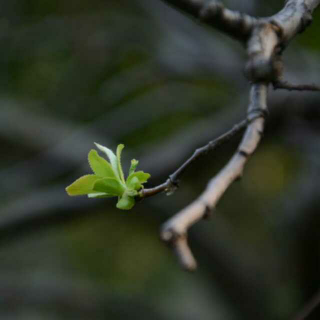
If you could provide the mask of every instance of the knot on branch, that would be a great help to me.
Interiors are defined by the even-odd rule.
[[[254,83],[265,81],[263,82],[271,82],[278,78],[281,73],[280,68],[282,69],[282,65],[275,63],[275,60],[273,59],[270,60],[260,56],[258,56],[250,59],[247,63],[245,69],[245,74],[248,79],[249,80]]]
[[[166,195],[170,196],[170,195],[174,194],[177,189],[179,188],[180,182],[180,181],[175,173],[170,175],[168,180],[167,181],[167,188],[165,189]]]
[[[268,109],[254,108],[248,112],[247,117],[249,123],[258,118],[262,118],[266,119],[269,115],[269,113]]]
[[[304,3],[303,5],[305,8],[305,12],[302,17],[301,20],[298,32],[300,33],[304,32],[305,29],[309,26],[310,26],[313,20],[312,13],[307,7]]]

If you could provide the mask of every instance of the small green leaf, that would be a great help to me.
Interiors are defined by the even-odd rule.
[[[119,209],[125,210],[129,210],[134,206],[135,202],[134,198],[130,196],[125,193],[124,194],[119,200],[117,203],[116,207]]]
[[[100,179],[102,179],[101,178],[95,175],[85,175],[76,180],[76,181],[66,188],[66,192],[67,192],[69,196],[73,196],[84,195],[93,192],[93,187],[96,181]]]
[[[104,178],[95,182],[93,188],[94,191],[106,193],[110,195],[119,196],[120,196],[124,193],[125,189],[125,187],[119,181],[119,180],[112,178]]]
[[[112,167],[118,178],[120,178],[120,174],[118,170],[118,163],[116,155],[113,152],[113,151],[97,143],[95,143],[95,144],[99,150],[105,153],[109,159]]]
[[[132,188],[133,184],[134,186],[138,186],[137,185],[136,179],[138,179],[141,187],[141,184],[145,183],[150,178],[150,174],[146,173],[142,171],[138,171],[130,175],[127,179],[126,183],[128,187],[128,188]],[[139,189],[133,188],[137,190]]]
[[[88,159],[90,166],[92,170],[96,175],[100,177],[104,177],[117,178],[117,176],[110,164],[110,163],[100,156],[96,150],[91,150],[88,155]]]
[[[120,178],[125,185],[125,183],[124,174],[122,169],[121,162],[121,153],[124,147],[124,145],[123,144],[119,144],[117,148],[116,155],[117,153],[117,161],[118,171],[120,175]]]
[[[131,165],[129,171],[129,176],[134,173],[138,165],[139,161],[135,159],[132,159],[131,161]]]
[[[142,185],[139,180],[136,176],[133,176],[132,179],[130,179],[127,183],[128,190],[129,189],[137,190],[141,189]]]

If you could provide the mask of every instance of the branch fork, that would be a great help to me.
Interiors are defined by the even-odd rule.
[[[275,15],[265,18],[258,18],[227,9],[218,1],[194,0],[161,0],[193,16],[201,22],[207,24],[241,42],[246,48],[248,56],[245,72],[251,84],[249,103],[247,114],[247,118],[219,138],[210,142],[205,146],[196,150],[192,156],[179,168],[172,174],[166,182],[159,186],[151,189],[145,189],[140,192],[140,198],[152,196],[164,191],[174,191],[178,185],[179,178],[192,163],[201,156],[229,140],[237,133],[246,128],[243,138],[235,154],[220,172],[210,180],[204,192],[190,204],[171,218],[162,226],[160,234],[161,239],[174,249],[180,263],[185,270],[192,271],[196,269],[197,263],[188,245],[188,231],[190,227],[199,221],[209,216],[231,184],[242,176],[246,164],[258,146],[263,135],[265,120],[267,113],[267,94],[269,85],[273,84],[274,89],[301,90],[320,91],[320,87],[313,85],[307,85],[299,86],[290,84],[282,80],[283,67],[282,54],[292,38],[305,30],[312,20],[312,13],[320,5],[320,0],[286,0],[284,8]]]

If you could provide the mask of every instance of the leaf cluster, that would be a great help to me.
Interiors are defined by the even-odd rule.
[[[95,143],[98,149],[108,157],[109,162],[98,154],[97,150],[91,150],[88,155],[88,160],[91,168],[94,174],[89,174],[81,177],[65,189],[70,196],[88,195],[89,198],[101,198],[118,197],[117,208],[124,210],[129,210],[135,205],[135,198],[145,182],[150,178],[150,174],[140,171],[135,171],[139,162],[135,159],[131,160],[131,164],[127,178],[125,179],[121,163],[121,153],[124,147],[123,144],[118,145],[115,155],[112,150],[99,144]]]

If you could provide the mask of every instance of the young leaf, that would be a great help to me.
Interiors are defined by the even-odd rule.
[[[129,176],[133,173],[134,173],[138,165],[139,161],[135,159],[132,159],[131,161],[131,165],[130,167],[128,176]]]
[[[135,202],[134,198],[129,196],[125,193],[124,194],[119,200],[117,203],[116,207],[119,209],[125,210],[129,210],[134,206]]]
[[[132,185],[132,179],[137,178],[141,184],[145,183],[150,178],[150,174],[146,173],[142,171],[138,171],[138,172],[133,173],[128,177],[126,182],[127,186]],[[134,184],[136,184],[135,182]]]
[[[125,185],[125,183],[124,174],[122,169],[121,162],[121,153],[124,147],[124,145],[123,144],[119,144],[117,148],[116,155],[117,153],[117,161],[118,171],[120,175],[120,178]]]
[[[117,148],[116,155],[109,149],[99,144],[95,143],[98,149],[106,154],[111,163],[101,157],[96,150],[91,150],[88,155],[89,164],[95,174],[93,175],[87,175],[82,177],[65,189],[69,195],[82,195],[87,194],[89,198],[99,198],[118,197],[117,208],[124,210],[129,210],[135,205],[135,198],[145,182],[149,179],[150,175],[141,171],[135,172],[139,161],[132,159],[128,178],[125,180],[121,164],[121,155],[124,145],[120,144]]]
[[[138,191],[132,189],[128,189],[125,191],[128,196],[133,197],[137,196],[139,194]]]
[[[69,196],[73,196],[84,195],[93,192],[93,187],[96,181],[100,179],[102,179],[101,178],[95,175],[86,175],[81,177],[74,182],[69,186],[66,188],[66,192],[67,192]]]
[[[99,150],[105,153],[109,159],[112,167],[118,178],[120,178],[120,174],[118,170],[118,163],[116,155],[113,152],[113,151],[97,143],[95,143],[95,144]]]
[[[137,190],[141,189],[142,185],[137,177],[133,176],[134,177],[127,182],[127,187],[130,189]]]
[[[105,159],[100,156],[96,150],[91,150],[88,155],[88,159],[90,166],[92,170],[96,175],[100,177],[104,177],[117,178],[117,176],[110,164]]]
[[[119,180],[112,178],[105,178],[97,180],[94,184],[93,189],[93,190],[99,192],[107,193],[109,195],[117,196],[121,196],[124,192],[125,191],[125,187],[119,181]]]

